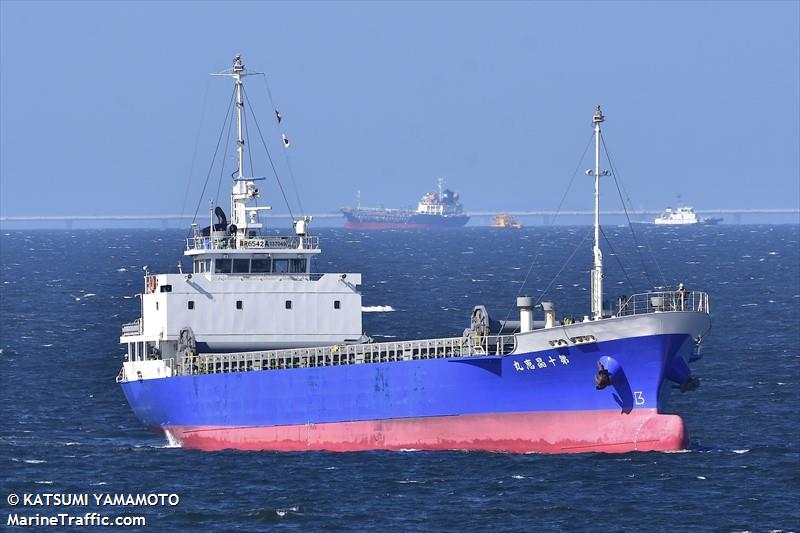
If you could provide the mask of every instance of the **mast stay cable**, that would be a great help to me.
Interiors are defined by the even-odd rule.
[[[224,172],[225,163],[224,156],[221,160],[221,164],[217,190],[214,199],[216,205],[219,205],[219,195],[223,176]],[[233,114],[231,114],[231,119],[228,125],[228,132],[226,136],[226,142],[223,154],[228,153],[228,148],[230,141],[233,123],[232,116],[233,118]],[[232,176],[237,173],[235,170],[232,174]]]
[[[272,157],[265,141],[255,113],[253,109],[246,91],[242,88],[244,100],[253,117],[262,145],[264,148],[271,166],[273,173],[274,174],[288,211],[292,220],[296,220],[293,214],[290,204],[286,195],[276,168]]]
[[[219,149],[223,134],[225,131],[225,127],[231,114],[232,105],[235,94],[235,89],[231,92],[231,96],[226,113],[225,119],[222,126],[215,149],[213,157],[206,176],[204,184],[195,209],[192,221],[192,225],[196,221],[199,208],[205,193],[211,173],[212,173],[214,165]]]
[[[247,114],[243,112],[242,117],[244,128],[244,137],[248,143],[250,138],[249,131],[247,119]],[[255,176],[255,170],[252,159],[252,150],[248,147],[247,151],[250,167],[250,176]]]
[[[649,276],[645,262],[640,249],[638,240],[631,221],[623,194],[623,190],[628,202],[632,207],[632,203],[627,192],[621,184],[622,180],[617,171],[609,152],[604,137],[601,140],[605,154],[607,158],[623,208],[636,248],[638,256],[642,265],[644,275],[653,288],[657,287]],[[648,251],[653,259],[665,288],[667,283],[659,263],[643,232],[642,236]]]
[[[296,183],[296,181],[286,146],[284,144],[283,149],[284,158],[286,162],[294,194],[301,212],[304,216],[306,213],[301,200]],[[263,78],[267,94],[271,105],[274,112],[277,114],[278,110],[275,105],[271,91],[268,82],[266,74],[260,73]]]
[[[627,281],[628,285],[633,293],[636,293],[636,290],[627,272],[621,259],[614,249],[609,238],[606,235],[604,231],[602,226],[600,226],[600,230],[611,253],[615,258],[623,274]]]
[[[201,108],[201,117],[195,141],[189,173],[187,179],[186,189],[180,213],[182,216],[185,212],[186,204],[188,200],[192,178],[194,171],[201,133],[205,121],[207,97],[208,95],[210,84],[210,79],[207,79],[206,87],[204,93]]]
[[[539,305],[542,301],[547,292],[556,280],[573,259],[576,254],[581,248],[587,239],[593,232],[593,228],[591,228],[589,232],[587,232],[568,258],[567,259],[562,266],[551,280],[542,293],[542,295],[536,300],[536,305]],[[508,315],[506,319],[508,321]]]
[[[558,217],[576,176],[594,137],[594,133],[592,133],[580,158],[574,170],[566,188],[557,207],[555,215],[551,218],[550,223],[545,227],[549,228],[553,226],[557,217]],[[524,277],[516,296],[519,297],[523,291],[531,273],[541,253],[541,249],[545,239],[540,239],[533,259]],[[508,309],[503,325],[498,335],[502,334],[504,327],[515,307],[515,302]],[[539,298],[537,305],[542,301]]]

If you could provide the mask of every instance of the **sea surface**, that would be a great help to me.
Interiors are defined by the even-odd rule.
[[[587,530],[596,531],[798,531],[800,520],[800,225],[724,225],[686,228],[605,227],[606,295],[611,298],[657,286],[675,288],[679,282],[710,293],[713,326],[693,371],[702,381],[698,391],[674,395],[670,410],[683,416],[690,432],[689,450],[678,453],[527,455],[469,452],[265,453],[187,451],[176,448],[140,426],[114,379],[121,365],[120,325],[137,318],[145,264],[154,272],[175,271],[186,232],[173,230],[72,230],[2,231],[0,244],[0,530],[6,527],[9,514],[50,516],[60,513],[146,516],[147,530],[246,531],[262,530],[511,531]],[[513,301],[519,293],[557,302],[558,315],[584,316],[589,306],[590,228],[553,226],[506,230],[463,228],[458,230],[361,232],[338,229],[319,230],[323,251],[314,268],[319,271],[363,272],[364,331],[378,340],[461,335],[474,305],[485,304],[494,318],[514,317]],[[51,507],[9,506],[9,494],[132,494],[175,493],[181,499],[177,505],[127,508],[104,506]]]

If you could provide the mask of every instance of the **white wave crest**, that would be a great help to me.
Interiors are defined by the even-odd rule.
[[[167,441],[165,448],[179,448],[182,446],[180,441],[168,430],[164,431]]]
[[[387,305],[383,306],[362,306],[362,312],[366,313],[371,312],[392,312],[396,310],[393,307]]]

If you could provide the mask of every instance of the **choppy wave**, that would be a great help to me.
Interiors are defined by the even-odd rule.
[[[189,530],[211,524],[220,529],[267,529],[276,523],[301,529],[330,527],[402,530],[470,523],[475,530],[524,530],[534,523],[542,530],[597,528],[597,516],[584,510],[594,494],[616,495],[602,501],[615,529],[634,530],[668,523],[675,529],[788,529],[799,522],[791,487],[796,485],[796,445],[780,422],[791,418],[800,399],[796,370],[798,358],[798,226],[758,226],[720,227],[712,234],[694,231],[692,239],[710,244],[705,247],[686,246],[686,239],[672,230],[646,229],[648,245],[643,254],[652,284],[640,273],[640,259],[626,229],[604,228],[617,253],[604,270],[608,299],[633,291],[615,261],[621,259],[637,292],[658,282],[672,289],[680,279],[693,289],[710,291],[713,327],[703,344],[703,359],[691,368],[705,383],[696,393],[674,395],[669,411],[683,416],[691,439],[688,450],[672,453],[583,454],[565,455],[419,451],[346,453],[310,452],[273,453],[171,449],[164,437],[153,435],[136,420],[114,378],[123,354],[117,346],[120,324],[136,319],[141,303],[131,295],[140,289],[139,265],[147,263],[156,271],[173,270],[183,231],[14,233],[0,237],[3,286],[0,324],[9,326],[2,333],[0,394],[8,399],[0,445],[0,462],[18,482],[7,487],[15,491],[172,490],[180,486],[181,505],[154,519],[162,529]],[[378,341],[460,335],[472,305],[483,304],[501,320],[519,291],[557,302],[559,315],[583,316],[589,304],[587,269],[592,261],[589,242],[551,286],[550,282],[587,230],[558,227],[531,230],[532,244],[503,242],[481,227],[449,232],[432,247],[430,234],[397,232],[345,245],[335,230],[326,237],[325,260],[335,272],[362,272],[365,302],[395,304],[363,306],[363,331]],[[549,245],[521,288],[540,236]],[[758,303],[770,312],[755,318],[746,303]],[[655,249],[665,282],[649,256]],[[26,238],[37,243],[33,252],[23,243]],[[98,264],[108,265],[105,273],[94,274]],[[575,490],[591,484],[590,496]],[[744,423],[735,417],[756,411]],[[727,509],[725,513],[708,513],[709,508]],[[106,243],[121,245],[106,253]],[[598,467],[611,475],[596,476]]]
[[[362,306],[362,312],[367,313],[392,312],[397,310],[391,306],[387,305],[382,306],[378,305],[379,306]]]

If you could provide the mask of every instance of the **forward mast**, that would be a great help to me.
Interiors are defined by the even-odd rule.
[[[595,166],[593,170],[587,170],[586,174],[594,177],[594,236],[593,253],[594,261],[591,273],[591,311],[593,320],[598,320],[602,318],[603,310],[603,259],[600,244],[600,223],[599,219],[600,209],[600,200],[599,177],[609,175],[608,170],[600,171],[600,164],[601,124],[604,120],[604,116],[598,104],[593,119],[595,142]]]

